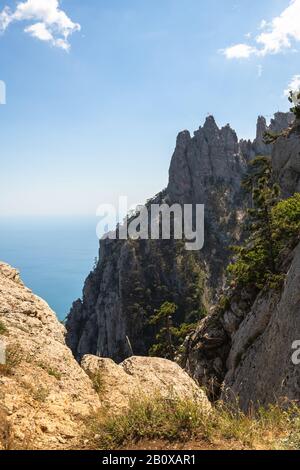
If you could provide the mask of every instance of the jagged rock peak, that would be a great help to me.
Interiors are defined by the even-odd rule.
[[[205,193],[219,181],[227,181],[234,188],[239,188],[240,180],[244,173],[246,165],[245,159],[240,149],[236,132],[228,124],[221,128],[219,128],[213,116],[208,116],[203,126],[194,132],[192,139],[187,131],[180,133],[177,139],[177,143],[170,166],[168,191],[172,199],[181,202],[185,202],[191,199],[195,201],[204,203],[208,202]]]
[[[258,155],[269,156],[272,154],[273,145],[267,144],[265,142],[265,133],[268,132],[275,133],[279,133],[286,129],[290,127],[294,120],[294,114],[289,112],[286,113],[282,112],[277,112],[271,120],[269,126],[266,119],[264,116],[259,116],[257,120],[256,131],[256,136],[254,141],[241,139],[239,144],[241,151],[244,156],[248,161]]]
[[[203,130],[206,136],[209,137],[220,132],[220,130],[216,123],[215,118],[211,115],[206,118],[203,128]]]
[[[190,141],[191,140],[191,136],[189,131],[188,130],[184,130],[178,134],[176,143],[176,147],[185,148]]]

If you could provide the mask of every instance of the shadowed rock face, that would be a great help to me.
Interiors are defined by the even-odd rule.
[[[96,268],[88,277],[85,283],[82,300],[77,300],[73,305],[67,320],[67,341],[78,361],[86,354],[92,354],[113,359],[120,362],[132,355],[147,355],[150,347],[155,342],[156,330],[149,325],[149,318],[164,301],[168,300],[176,303],[179,307],[176,320],[177,324],[185,322],[190,323],[196,321],[193,312],[197,311],[202,313],[210,304],[223,284],[224,274],[230,255],[229,246],[237,243],[240,237],[246,202],[245,196],[241,190],[241,181],[246,170],[248,157],[255,155],[257,143],[261,141],[260,130],[255,143],[239,142],[236,134],[228,125],[220,129],[211,115],[206,120],[205,124],[196,131],[193,138],[187,130],[178,135],[176,146],[170,166],[168,187],[152,201],[156,203],[205,204],[205,244],[202,251],[190,254],[177,241],[121,241],[101,240],[99,262]],[[282,115],[274,119],[273,127],[285,125]],[[190,306],[187,300],[191,298],[195,299]]]

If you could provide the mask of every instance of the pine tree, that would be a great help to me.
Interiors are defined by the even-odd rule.
[[[296,117],[296,119],[300,119],[300,90],[296,91],[290,91],[290,94],[289,99],[290,103],[294,104],[294,107],[293,107],[289,110],[294,113]]]
[[[172,359],[174,358],[175,348],[173,343],[172,332],[173,317],[177,310],[177,306],[173,303],[168,302],[164,302],[161,306],[150,319],[149,324],[152,325],[158,326],[159,331],[156,337],[157,343],[151,348],[150,355],[158,355]]]
[[[251,162],[249,172],[243,183],[243,187],[251,194],[252,200],[252,208],[248,210],[249,218],[249,224],[248,228],[250,235],[245,245],[241,247],[235,247],[234,250],[238,255],[236,263],[230,265],[228,269],[233,278],[233,281],[242,284],[247,284],[252,283],[260,289],[269,275],[277,273],[276,258],[276,249],[273,238],[272,208],[277,204],[279,198],[280,190],[278,185],[272,182],[272,170],[270,158],[264,157],[257,157]]]

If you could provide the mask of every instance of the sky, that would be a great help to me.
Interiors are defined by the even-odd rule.
[[[178,132],[184,129],[195,131],[204,121],[208,114],[213,114],[219,126],[230,123],[240,138],[254,138],[257,115],[264,114],[268,119],[275,111],[288,109],[287,92],[290,84],[300,87],[300,0],[147,0],[0,0],[0,79],[6,84],[6,105],[0,105],[0,215],[94,215],[99,204],[116,202],[119,195],[127,195],[130,203],[142,203],[167,185],[169,165]]]

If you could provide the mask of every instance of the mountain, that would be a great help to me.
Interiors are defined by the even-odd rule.
[[[224,273],[231,256],[230,245],[240,242],[247,199],[241,187],[241,181],[247,169],[248,160],[261,151],[268,152],[272,148],[263,144],[263,131],[267,130],[266,120],[259,118],[257,128],[257,136],[254,142],[239,141],[236,134],[229,125],[219,128],[213,117],[209,115],[204,125],[191,136],[188,131],[181,132],[178,136],[170,167],[168,187],[147,203],[205,204],[205,246],[200,252],[188,252],[182,242],[174,240],[100,240],[99,261],[94,271],[90,273],[85,282],[82,299],[75,300],[66,322],[67,334],[67,343],[79,361],[86,353],[114,359],[119,363],[133,354],[146,356],[155,342],[158,331],[149,320],[165,301],[174,302],[178,307],[174,320],[174,326],[195,324],[207,314],[224,282]],[[271,123],[269,131],[285,129],[292,119],[290,114],[277,113]]]

